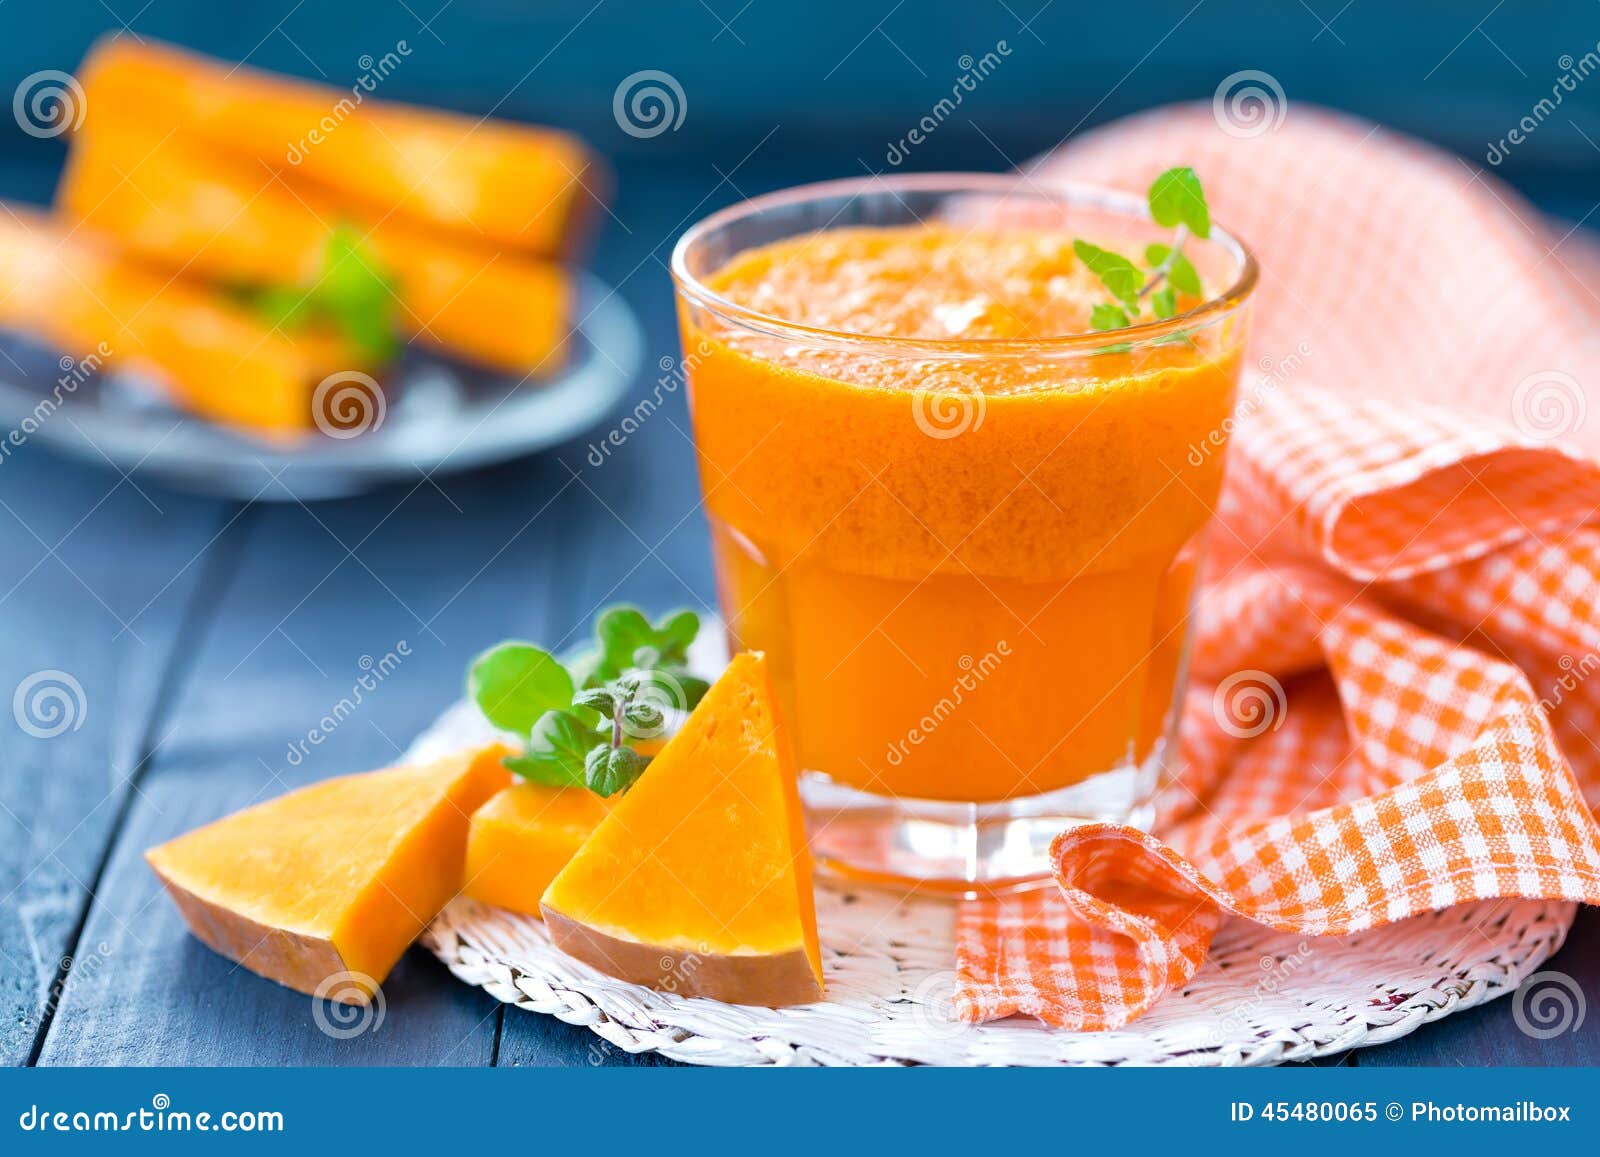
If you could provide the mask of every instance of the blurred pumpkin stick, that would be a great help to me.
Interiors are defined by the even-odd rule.
[[[57,191],[57,211],[100,232],[139,257],[173,269],[240,286],[289,287],[310,285],[329,274],[330,240],[337,224],[348,217],[314,190],[290,188],[262,164],[206,152],[181,135],[141,126],[125,109],[102,114],[75,137],[68,166]],[[518,254],[486,251],[390,218],[369,227],[357,220],[347,229],[394,287],[393,322],[412,336],[492,368],[520,374],[553,372],[562,365],[571,316],[571,286],[562,268]]]
[[[174,127],[217,148],[260,159],[338,194],[339,200],[367,206],[375,216],[396,213],[408,219],[551,257],[569,251],[604,172],[578,139],[559,131],[468,117],[372,99],[362,88],[343,90],[222,63],[172,47],[114,37],[97,43],[77,73],[85,94],[87,129],[110,110],[164,131]]]
[[[0,325],[31,331],[69,354],[99,353],[110,367],[135,368],[156,381],[176,403],[197,414],[269,436],[294,435],[312,426],[312,396],[317,382],[334,370],[350,370],[359,364],[345,344],[317,334],[291,341],[245,310],[218,295],[137,266],[89,238],[68,234],[57,223],[14,206],[0,206]]]

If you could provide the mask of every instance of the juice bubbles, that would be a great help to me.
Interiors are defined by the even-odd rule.
[[[1222,452],[1244,344],[1244,309],[1180,301],[1193,323],[1156,332],[1088,336],[1090,307],[1107,294],[1075,258],[1066,228],[942,222],[924,221],[809,231],[729,252],[682,293],[684,367],[723,608],[735,645],[769,653],[801,766],[873,797],[972,804],[1045,799],[1120,772],[1129,787],[1069,805],[1070,818],[1126,819],[1153,791],[1181,683],[1189,607],[1203,535],[1222,482]]]

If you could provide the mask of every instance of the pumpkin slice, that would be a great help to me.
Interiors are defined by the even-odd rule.
[[[218,953],[263,976],[300,991],[315,994],[326,981],[340,979],[325,996],[363,1005],[412,941],[460,888],[469,816],[508,781],[500,747],[420,765],[396,767],[323,781],[231,815],[148,851],[145,856],[174,899],[194,935]]]
[[[823,993],[809,858],[793,768],[762,655],[741,654],[550,886],[542,900],[545,918],[557,947],[609,975],[662,990],[771,1007],[817,1001]]]
[[[463,892],[475,900],[535,916],[540,916],[540,900],[546,888],[610,811],[609,801],[583,787],[553,787],[520,781],[500,791],[473,814],[468,837]]]

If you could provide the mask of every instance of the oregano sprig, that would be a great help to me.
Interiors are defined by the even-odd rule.
[[[322,268],[307,286],[269,286],[240,290],[241,300],[271,324],[292,331],[323,326],[340,334],[351,346],[374,365],[381,365],[392,359],[400,347],[398,309],[393,277],[366,245],[359,230],[347,225],[336,225],[330,232],[324,250]]]
[[[566,664],[534,644],[514,640],[501,643],[475,658],[468,675],[468,692],[493,726],[524,738],[523,750],[505,758],[506,767],[522,777],[549,786],[584,787],[604,797],[628,790],[651,760],[633,745],[638,739],[656,736],[667,726],[667,710],[692,710],[710,685],[688,671],[688,649],[699,632],[699,617],[691,611],[676,611],[653,623],[635,606],[615,606],[601,612],[595,622],[595,646]]]
[[[1182,251],[1189,237],[1209,238],[1211,229],[1210,213],[1200,181],[1192,168],[1185,166],[1166,170],[1151,183],[1147,197],[1151,215],[1158,225],[1175,228],[1170,244],[1149,244],[1144,251],[1144,269],[1129,258],[1081,239],[1074,240],[1074,253],[1108,290],[1114,301],[1095,304],[1091,310],[1091,327],[1098,332],[1130,327],[1146,305],[1157,320],[1176,315],[1178,293],[1198,295],[1203,291],[1197,270]]]

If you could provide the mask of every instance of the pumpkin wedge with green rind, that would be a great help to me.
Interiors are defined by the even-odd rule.
[[[820,1000],[823,994],[810,862],[791,756],[762,655],[748,653],[737,656],[684,724],[551,884],[541,903],[553,940],[560,949],[611,976],[659,989],[737,1003],[776,1007]]]

